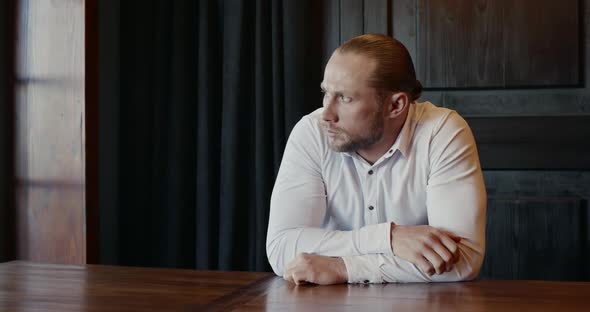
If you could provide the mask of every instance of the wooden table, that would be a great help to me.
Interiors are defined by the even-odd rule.
[[[93,265],[83,266],[71,266],[40,264],[16,261],[0,264],[0,311],[232,311],[284,310],[294,311],[504,311],[590,311],[590,283],[531,281],[499,281],[485,280],[473,282],[437,284],[395,284],[373,285],[296,286],[269,273],[201,271],[187,270],[122,267]]]

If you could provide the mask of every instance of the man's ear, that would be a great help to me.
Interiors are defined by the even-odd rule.
[[[387,106],[388,110],[387,113],[390,118],[395,118],[401,115],[409,104],[409,99],[407,94],[403,92],[397,92],[390,95],[389,94]]]

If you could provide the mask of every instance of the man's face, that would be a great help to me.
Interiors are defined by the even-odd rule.
[[[384,120],[382,101],[375,88],[369,86],[368,80],[376,66],[374,61],[362,55],[351,53],[344,53],[334,52],[325,68],[324,79],[321,85],[324,96],[323,101],[324,111],[322,116],[324,129],[328,137],[331,148],[339,152],[351,152],[368,148],[380,140],[383,134]]]

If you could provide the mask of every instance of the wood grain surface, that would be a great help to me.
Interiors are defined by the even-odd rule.
[[[10,262],[0,264],[0,311],[237,311],[279,310],[284,311],[514,311],[589,311],[590,283],[571,282],[485,280],[460,283],[416,284],[344,285],[325,286],[305,285],[297,286],[269,273],[208,271],[102,266],[97,265],[77,266],[37,264],[25,262]]]
[[[418,75],[426,88],[474,88],[483,87],[508,88],[553,86],[580,86],[579,2],[574,0],[556,2],[551,0],[529,1],[490,1],[486,0],[470,1],[463,0],[445,1],[418,0],[418,45],[420,69]]]

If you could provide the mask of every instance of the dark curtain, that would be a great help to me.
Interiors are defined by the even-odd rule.
[[[100,1],[100,69],[100,166],[101,262],[111,264],[233,270],[269,270],[265,249],[270,196],[286,140],[294,124],[303,116],[321,105],[320,85],[323,69],[320,21],[322,14],[321,1],[230,0],[222,1],[165,0],[136,2]]]
[[[10,186],[12,175],[12,165],[11,161],[12,157],[11,138],[12,118],[12,89],[10,78],[12,75],[12,45],[11,36],[12,22],[10,13],[12,10],[11,1],[2,1],[0,4],[0,262],[11,260],[13,257],[12,246],[14,225],[13,221],[11,203],[12,192]]]

